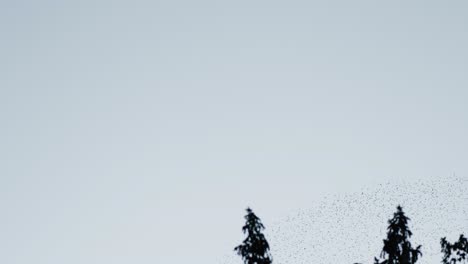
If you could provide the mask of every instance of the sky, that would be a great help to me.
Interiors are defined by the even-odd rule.
[[[0,234],[0,262],[12,264],[111,263],[215,263],[241,241],[244,210],[249,205],[267,223],[304,208],[328,195],[341,195],[395,179],[436,179],[454,174],[466,179],[468,174],[468,74],[468,3],[464,1],[177,1],[49,1],[4,1],[0,2]]]

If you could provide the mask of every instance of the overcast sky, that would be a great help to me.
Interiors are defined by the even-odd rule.
[[[468,176],[468,2],[464,1],[141,1],[20,1],[4,1],[0,2],[0,228],[0,262],[9,264],[196,263],[217,264],[218,257],[230,252],[240,241],[245,207],[251,206],[266,223],[332,193],[342,194],[395,178],[415,179],[443,177],[455,173],[462,178]]]

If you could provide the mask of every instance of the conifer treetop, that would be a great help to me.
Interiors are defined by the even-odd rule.
[[[468,240],[462,233],[459,238],[459,240],[454,243],[453,244],[447,241],[445,237],[441,239],[441,252],[445,254],[444,255],[442,261],[443,264],[449,264],[462,263],[468,260]]]
[[[384,259],[381,262],[375,257],[375,264],[414,264],[418,259],[419,255],[422,255],[420,245],[415,248],[413,248],[409,240],[413,233],[409,230],[408,223],[410,218],[405,215],[402,207],[398,204],[397,210],[394,214],[393,218],[388,221],[387,238],[383,240],[384,245],[380,257]]]
[[[236,253],[241,256],[245,264],[272,264],[272,259],[271,255],[269,251],[269,245],[265,237],[262,232],[265,228],[261,221],[253,212],[250,208],[246,208],[247,213],[244,218],[246,219],[246,224],[242,227],[243,233],[247,234],[246,238],[241,245],[237,246],[234,250],[238,252]]]

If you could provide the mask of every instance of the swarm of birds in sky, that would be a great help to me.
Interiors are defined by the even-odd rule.
[[[270,226],[266,226],[265,234],[270,244],[271,252],[273,256],[273,263],[281,264],[340,263],[346,264],[359,263],[373,263],[374,257],[378,257],[381,252],[388,225],[387,221],[392,217],[397,205],[401,205],[406,214],[410,219],[409,226],[413,234],[411,241],[415,244],[422,245],[422,256],[417,262],[421,264],[431,264],[440,263],[442,258],[440,240],[443,236],[452,241],[458,238],[460,234],[468,232],[468,179],[452,176],[450,177],[420,181],[402,181],[383,183],[376,186],[370,186],[357,192],[325,197],[319,201],[311,202],[311,206],[279,219],[269,219]],[[223,260],[223,264],[243,263],[234,252]]]

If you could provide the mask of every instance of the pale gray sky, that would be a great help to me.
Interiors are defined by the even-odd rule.
[[[20,1],[0,1],[0,210],[0,262],[9,264],[180,263],[216,263],[219,256],[231,251],[242,237],[240,229],[245,207],[250,205],[267,223],[297,208],[302,208],[326,194],[348,192],[396,177],[414,179],[442,177],[456,172],[461,177],[468,175],[468,48],[468,1],[252,1]]]

